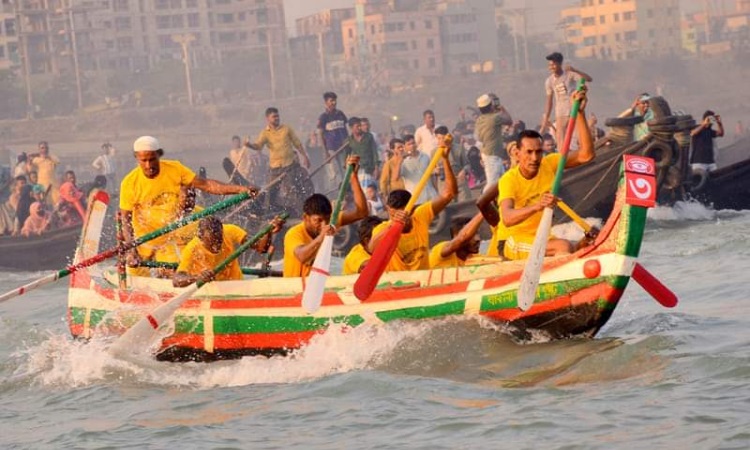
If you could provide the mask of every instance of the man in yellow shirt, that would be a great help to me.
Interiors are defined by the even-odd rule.
[[[305,277],[309,274],[318,251],[326,235],[333,235],[336,230],[330,223],[333,208],[329,199],[323,195],[316,193],[306,199],[303,205],[302,222],[290,228],[286,233],[284,239],[284,258],[283,277]],[[358,169],[359,157],[355,155],[350,155],[345,163],[355,165],[351,175],[350,183],[354,199],[355,209],[340,211],[337,226],[341,227],[366,217],[368,213],[367,201],[358,179]]]
[[[314,189],[306,170],[302,169],[298,161],[298,154],[305,169],[309,169],[310,165],[309,158],[301,142],[292,128],[280,122],[280,115],[278,109],[274,107],[268,107],[265,112],[267,126],[261,131],[254,144],[246,141],[245,145],[260,152],[267,145],[269,152],[269,179],[273,180],[282,174],[287,173],[281,182],[269,188],[269,201],[272,207],[279,207],[292,210],[297,213],[301,206],[299,199],[304,198],[311,194]]]
[[[371,258],[371,253],[368,253],[367,246],[372,237],[373,228],[383,222],[383,219],[376,216],[368,216],[360,222],[358,229],[359,239],[359,243],[351,249],[345,258],[343,264],[343,275],[347,275],[359,273],[362,271]]]
[[[467,259],[471,256],[479,253],[480,241],[478,234],[479,227],[483,221],[483,217],[481,213],[477,213],[473,218],[463,217],[458,217],[454,218],[450,230],[451,236],[451,240],[447,241],[443,241],[435,245],[430,252],[429,259],[431,269],[457,267],[464,267]]]
[[[185,287],[200,280],[204,283],[216,280],[242,280],[242,271],[237,257],[219,273],[214,272],[214,268],[227,258],[237,247],[245,243],[247,239],[247,233],[238,226],[230,224],[222,224],[221,220],[212,216],[199,220],[198,233],[185,247],[181,254],[180,263],[172,279],[174,287]],[[257,251],[261,251],[265,248],[270,235],[268,234],[253,246]],[[284,221],[277,217],[272,223],[274,227],[274,233],[279,231]]]
[[[170,224],[178,218],[180,213],[179,197],[182,187],[192,187],[213,194],[221,195],[236,194],[247,192],[252,196],[258,195],[258,188],[226,184],[216,180],[197,177],[194,172],[177,161],[161,159],[164,152],[156,138],[149,136],[142,136],[134,142],[134,155],[139,165],[122,179],[120,191],[120,207],[122,218],[124,239],[126,243]],[[127,261],[131,273],[145,275],[147,271],[132,270],[144,259],[165,262],[178,262],[179,256],[174,235],[170,233],[145,243],[127,253]]]
[[[558,152],[543,157],[543,138],[538,132],[531,130],[521,132],[517,141],[518,147],[517,153],[519,160],[518,166],[508,171],[500,180],[498,186],[498,201],[502,223],[507,227],[508,236],[505,247],[505,257],[512,259],[526,259],[532,247],[544,208],[554,206],[558,199],[549,192],[550,191],[561,156]],[[580,148],[568,154],[565,169],[576,167],[589,162],[595,157],[593,143],[585,115],[586,95],[585,91],[573,93],[573,101],[580,97],[581,102],[576,125]],[[546,254],[550,256],[566,254],[572,252],[572,245],[568,240],[553,238],[548,241]]]
[[[27,171],[35,170],[38,175],[38,179],[37,184],[41,184],[44,188],[45,192],[50,192],[45,201],[50,205],[56,205],[59,200],[59,191],[60,183],[56,173],[56,169],[60,162],[57,157],[49,153],[49,145],[47,141],[41,141],[38,145],[38,153],[29,155]]]
[[[441,147],[437,151],[444,151],[442,158],[443,169],[445,174],[445,182],[442,192],[430,200],[418,206],[411,214],[404,210],[412,195],[406,190],[393,190],[388,197],[386,209],[391,219],[379,225],[373,230],[373,236],[368,245],[368,250],[371,254],[381,242],[392,222],[397,221],[404,223],[404,228],[395,251],[384,271],[405,271],[429,269],[429,226],[434,217],[444,210],[457,194],[457,183],[449,161],[449,150]]]

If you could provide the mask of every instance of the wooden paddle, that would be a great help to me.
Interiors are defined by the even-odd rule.
[[[131,353],[133,349],[146,347],[157,337],[159,327],[170,319],[178,308],[206,283],[199,280],[181,293],[158,307],[142,318],[115,341],[110,349],[111,353],[115,355],[124,355]],[[274,225],[270,222],[260,231],[234,250],[231,254],[213,269],[214,274],[218,274],[245,251],[274,229]],[[283,220],[288,217],[288,213],[284,213],[279,216]]]
[[[311,314],[317,311],[321,304],[326,282],[330,274],[329,272],[333,247],[333,235],[326,235],[316,255],[310,274],[307,279],[302,299],[302,305],[307,312]],[[331,217],[330,224],[333,228],[336,226],[344,198],[346,190],[349,184],[349,180],[353,172],[354,165],[349,165],[346,170],[342,184],[339,190],[336,203]]]
[[[553,208],[547,206],[544,211],[536,233],[534,241],[520,281],[517,298],[519,308],[524,311],[528,310],[534,302],[538,286],[550,232],[553,215]],[[580,106],[580,99],[576,99],[573,103],[563,145],[560,151],[561,157],[559,161],[556,173],[551,189],[551,194],[556,196],[559,191],[566,162]],[[576,90],[582,90],[586,81],[581,77]]]
[[[371,295],[397,247],[400,238],[405,224],[397,221],[392,221],[384,236],[374,251],[370,260],[360,274],[354,285],[354,293],[357,298],[364,301]],[[411,212],[426,184],[430,179],[439,160],[445,154],[446,148],[450,148],[452,141],[452,137],[449,133],[445,138],[444,146],[437,148],[428,166],[414,190],[409,201],[405,207],[405,211]]]
[[[91,266],[114,256],[120,251],[127,251],[140,245],[170,232],[187,224],[195,221],[250,198],[249,194],[245,192],[229,198],[203,210],[182,219],[176,221],[166,226],[144,235],[130,242],[116,246],[89,258],[74,264],[70,265],[63,269],[45,276],[13,290],[0,295],[0,302],[2,302],[25,293],[42,286],[56,281],[73,273],[83,268]]]
[[[671,309],[677,305],[678,299],[675,293],[668,288],[638,262],[636,262],[632,274],[632,278],[658,302],[663,306]],[[591,231],[592,227],[563,201],[559,200],[556,205],[587,233]]]

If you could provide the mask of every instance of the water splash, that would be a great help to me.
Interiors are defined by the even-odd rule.
[[[655,221],[673,222],[676,221],[711,221],[716,219],[717,215],[717,211],[695,200],[677,202],[672,206],[657,206],[648,210],[648,219]]]
[[[315,336],[307,346],[287,357],[248,357],[238,360],[213,363],[174,363],[158,362],[148,355],[126,360],[116,358],[107,352],[112,340],[96,337],[87,342],[74,340],[63,334],[51,334],[42,341],[14,354],[13,358],[19,361],[15,376],[19,379],[28,379],[30,383],[59,389],[76,388],[103,383],[133,385],[181,386],[199,389],[272,383],[294,383],[308,381],[335,374],[367,369],[380,361],[404,343],[414,340],[429,330],[430,325],[421,321],[379,326],[361,326],[353,329],[334,324],[325,333]]]

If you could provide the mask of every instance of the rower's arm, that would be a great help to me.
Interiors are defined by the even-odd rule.
[[[594,159],[595,155],[594,150],[594,145],[592,135],[589,129],[589,125],[585,115],[586,97],[583,91],[580,95],[577,91],[573,96],[573,100],[580,99],[581,101],[579,111],[576,120],[576,132],[578,137],[580,148],[569,153],[566,161],[565,168],[570,168],[579,166],[587,163]]]
[[[441,250],[441,257],[445,259],[457,251],[467,242],[475,236],[479,229],[483,221],[483,217],[480,212],[473,217],[471,221],[466,224],[455,237],[448,242]]]
[[[522,208],[516,209],[514,206],[514,201],[510,198],[502,199],[500,206],[501,214],[501,218],[505,226],[508,227],[520,224],[535,214],[543,210],[544,206],[540,203],[536,203]]]
[[[252,196],[256,195],[259,190],[259,188],[252,186],[247,187],[243,186],[224,183],[218,180],[195,177],[189,186],[211,194],[222,195],[240,194],[241,193],[247,192]]]
[[[498,198],[498,186],[496,182],[488,188],[487,191],[482,193],[476,202],[477,207],[484,218],[491,226],[496,226],[499,222],[500,218],[498,210],[492,203]]]
[[[312,262],[316,256],[325,236],[328,232],[329,226],[325,225],[317,237],[307,244],[296,247],[293,252],[295,257],[300,263],[304,265]]]
[[[358,179],[358,174],[359,166],[357,163],[351,175],[350,184],[352,189],[355,207],[355,210],[348,210],[340,212],[338,224],[339,227],[347,225],[362,219],[368,215],[368,207],[367,200]]]
[[[121,219],[121,223],[123,238],[124,242],[129,242],[135,240],[134,233],[132,223],[132,211],[124,210],[120,209]]]
[[[450,164],[448,152],[450,151],[450,148],[443,149],[439,148],[435,151],[443,151],[442,161],[445,178],[445,184],[441,193],[436,198],[431,201],[431,205],[434,215],[437,216],[458,194],[457,184],[456,179]]]

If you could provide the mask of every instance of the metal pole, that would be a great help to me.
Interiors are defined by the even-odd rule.
[[[326,74],[325,59],[324,48],[323,43],[322,32],[318,32],[318,50],[319,56],[320,74],[323,85],[326,85]]]
[[[269,68],[271,85],[271,89],[272,99],[276,101],[276,85],[274,64],[273,45],[272,47],[271,30],[267,25],[266,30],[266,34],[267,48],[269,63]]]
[[[68,19],[70,24],[71,46],[74,68],[76,82],[78,106],[79,110],[83,108],[83,100],[81,84],[80,68],[79,64],[77,46],[73,8],[73,0],[69,0],[68,9]]]
[[[296,90],[293,67],[292,63],[291,52],[287,30],[284,24],[284,32],[283,36],[284,40],[284,45],[286,56],[287,64],[287,68],[290,86],[290,91],[291,97],[296,97]]]
[[[524,0],[524,9],[522,10],[523,16],[523,37],[524,41],[523,43],[525,66],[525,70],[528,71],[530,70],[529,58],[528,45],[527,22],[527,15],[528,9],[525,7],[526,3]]]
[[[195,40],[195,36],[191,34],[179,34],[171,36],[173,41],[180,44],[182,48],[183,60],[185,67],[186,85],[188,96],[189,105],[194,106],[193,94],[190,65],[190,58],[188,49],[189,43]]]
[[[22,28],[23,21],[21,19],[21,15],[19,11],[19,0],[16,0],[13,5],[16,19],[18,36],[21,44],[21,48],[22,68],[24,76],[24,81],[26,92],[27,105],[26,118],[28,119],[32,119],[34,115],[34,105],[30,79],[30,66],[28,52],[28,40],[23,31]]]

